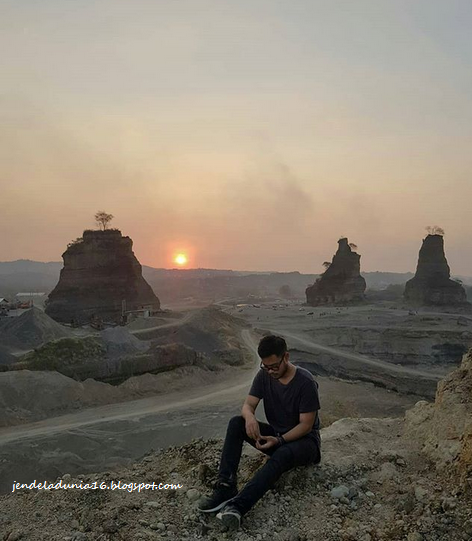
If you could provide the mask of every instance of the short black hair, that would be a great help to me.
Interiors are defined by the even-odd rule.
[[[280,336],[274,335],[267,335],[262,338],[259,343],[258,348],[258,354],[262,360],[263,359],[275,354],[277,357],[281,357],[283,355],[287,352],[287,345],[285,339]]]

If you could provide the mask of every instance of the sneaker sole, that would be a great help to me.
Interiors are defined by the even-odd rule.
[[[234,531],[239,529],[241,522],[241,518],[239,514],[231,512],[223,512],[225,513],[220,513],[216,516],[229,531]]]
[[[205,513],[211,513],[219,510],[224,507],[227,503],[231,501],[234,498],[231,498],[227,500],[222,502],[216,506],[210,509],[202,509],[198,507],[197,508],[200,512]]]

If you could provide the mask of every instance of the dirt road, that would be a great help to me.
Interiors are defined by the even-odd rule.
[[[167,323],[152,327],[136,330],[131,330],[130,333],[134,335],[146,334],[148,332],[160,329],[173,327],[182,325],[191,319],[193,315],[193,311],[189,311],[183,318]]]
[[[379,368],[383,371],[415,377],[419,377],[431,380],[438,381],[443,377],[443,373],[441,374],[434,373],[430,370],[424,371],[390,363],[376,359],[370,358],[360,354],[350,353],[340,349],[321,345],[287,330],[281,329],[274,329],[274,332],[277,332],[285,337],[290,338],[292,342],[301,344],[309,349],[326,352],[336,356]]]
[[[104,406],[24,425],[0,429],[0,493],[9,491],[14,480],[24,482],[41,478],[53,479],[64,473],[84,473],[113,468],[133,460],[152,449],[162,448],[185,443],[195,437],[223,437],[229,417],[239,412],[259,363],[256,350],[256,338],[246,328],[242,333],[242,339],[254,354],[254,365],[233,377],[230,382],[226,381],[198,388],[188,389],[183,397],[182,391],[135,401]]]
[[[142,418],[148,415],[163,413],[181,409],[190,409],[200,405],[213,405],[224,403],[245,396],[259,365],[255,339],[249,330],[244,329],[241,334],[244,342],[254,354],[255,364],[253,369],[245,370],[230,382],[226,381],[211,385],[186,391],[186,398],[182,400],[182,392],[176,392],[150,398],[87,409],[80,412],[47,419],[33,423],[0,429],[0,446],[24,438],[33,438],[73,429],[78,429],[106,422]]]

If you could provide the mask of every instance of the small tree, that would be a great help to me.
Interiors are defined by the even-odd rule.
[[[445,233],[443,229],[440,227],[436,225],[432,226],[428,226],[425,228],[428,234],[431,235],[437,235],[444,236]]]
[[[98,225],[103,231],[106,230],[109,223],[114,217],[112,214],[109,214],[103,211],[98,211],[95,215],[95,219]]]
[[[291,289],[289,285],[287,284],[283,284],[279,289],[279,295],[283,298],[289,299],[293,297],[293,294]]]

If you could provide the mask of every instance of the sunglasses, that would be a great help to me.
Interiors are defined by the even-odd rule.
[[[279,362],[271,365],[264,365],[261,361],[260,366],[260,368],[268,372],[271,371],[277,371],[279,368],[285,357],[285,353],[284,353],[281,358]]]

